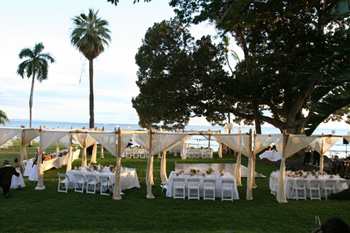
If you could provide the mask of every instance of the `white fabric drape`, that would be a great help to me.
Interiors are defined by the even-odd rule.
[[[93,145],[93,147],[91,157],[91,163],[97,163],[96,159],[97,153],[97,143],[96,141]]]
[[[57,131],[59,130],[47,131],[46,130],[40,132],[40,139],[39,154],[38,163],[37,161],[38,167],[38,181],[37,185],[35,189],[37,190],[41,190],[45,189],[44,183],[43,180],[43,175],[42,158],[41,154],[48,148],[54,144],[63,137],[69,133],[70,132],[64,131]]]
[[[247,186],[246,200],[253,200],[252,189],[253,184],[252,179],[253,175],[254,177],[254,173],[253,169],[254,169],[253,163],[254,163],[252,150],[250,142],[251,138],[251,134],[222,134],[218,135],[213,135],[214,138],[218,141],[225,144],[226,145],[234,150],[239,152],[248,157],[248,165]]]
[[[148,161],[146,174],[147,192],[147,198],[154,198],[152,191],[152,185],[154,185],[153,176],[153,159],[154,155],[166,149],[176,145],[180,141],[184,140],[189,134],[176,133],[160,132],[152,132],[151,130],[150,134],[137,134],[134,138],[137,143],[141,142],[144,147],[149,150],[150,155]]]
[[[83,147],[82,158],[82,167],[86,167],[87,165],[87,148],[93,145],[96,141],[93,137],[88,134],[88,132],[83,132],[79,133],[75,133],[72,135],[74,140],[82,147]]]
[[[103,147],[107,149],[113,156],[115,156],[117,155],[116,132],[112,131],[114,132],[95,133],[91,133],[90,135],[97,141],[101,144],[101,148]]]
[[[130,132],[124,133],[123,134],[121,130],[119,130],[118,141],[118,147],[120,147],[120,154],[116,154],[117,158],[116,167],[115,182],[113,194],[113,199],[117,200],[121,200],[122,198],[120,194],[121,190],[120,181],[120,176],[121,160],[121,156],[125,150],[128,143],[133,136],[135,132],[134,131]]]
[[[161,166],[160,173],[162,182],[165,182],[166,180],[165,181],[162,175],[164,175],[165,179],[167,179],[166,166],[166,150],[163,150],[162,156],[161,159]]]
[[[22,132],[22,129],[20,128],[4,128],[0,127],[0,146],[6,143],[6,142]]]
[[[19,142],[21,145],[21,161],[26,160],[27,160],[27,157],[26,144],[33,140],[35,138],[39,136],[39,133],[37,129],[22,129],[22,131],[17,134],[17,139],[18,137]]]
[[[304,135],[295,135],[291,134],[287,135],[282,135],[278,136],[277,141],[275,141],[275,144],[282,158],[281,160],[279,177],[277,187],[277,191],[276,198],[279,203],[287,203],[287,201],[285,193],[285,163],[286,159],[302,149],[315,139],[313,136],[308,137]]]
[[[324,153],[325,153],[342,137],[340,136],[328,136],[324,135],[324,136],[317,137],[315,140],[310,143],[310,146],[314,148],[317,152],[319,152],[321,157],[320,158],[320,171],[323,171],[324,165]]]

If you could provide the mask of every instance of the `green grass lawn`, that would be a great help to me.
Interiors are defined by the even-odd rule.
[[[243,186],[238,188],[240,200],[231,202],[218,199],[214,201],[171,199],[161,192],[160,183],[160,161],[156,155],[154,165],[154,180],[153,193],[156,199],[146,199],[146,186],[145,182],[147,159],[122,159],[123,167],[136,168],[141,187],[123,191],[125,195],[121,201],[112,200],[112,196],[102,196],[98,194],[75,193],[71,191],[67,194],[57,192],[57,173],[65,173],[65,166],[60,169],[52,169],[45,172],[44,177],[45,190],[36,192],[34,183],[25,179],[27,187],[22,190],[11,190],[12,198],[6,199],[0,196],[0,232],[6,232],[310,232],[316,227],[315,216],[319,216],[322,222],[333,216],[337,216],[349,223],[350,201],[344,201],[325,200],[301,201],[289,200],[287,204],[279,204],[269,190],[269,175],[275,168],[257,162],[256,171],[265,175],[267,179],[256,179],[258,188],[253,191],[254,200],[250,201],[245,200],[246,190],[246,179],[242,179]],[[167,155],[167,170],[168,174],[173,170],[175,162],[181,162],[196,163],[200,162],[217,163],[235,163],[234,157],[227,157],[220,159],[215,155],[213,159],[205,160],[188,159],[183,161],[177,156]],[[0,150],[0,160],[9,159],[12,165],[13,157],[20,157],[19,142],[15,142],[14,149]],[[116,160],[105,149],[105,159],[97,159],[98,163],[105,165],[114,164]],[[34,157],[36,144],[31,148],[27,148],[29,158]],[[72,167],[81,165],[81,158],[73,163]],[[45,152],[49,153],[55,151],[55,145]],[[247,160],[243,157],[242,164],[247,166]]]

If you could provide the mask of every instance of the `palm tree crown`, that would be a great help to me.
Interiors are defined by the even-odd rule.
[[[5,112],[1,110],[0,111],[0,124],[5,125],[5,122],[10,122],[10,121],[7,116]]]
[[[44,51],[44,46],[41,42],[36,44],[32,51],[30,48],[26,48],[22,49],[19,55],[20,60],[21,59],[27,57],[28,57],[28,59],[22,62],[18,67],[17,74],[24,78],[25,74],[29,78],[32,76],[36,76],[37,80],[41,82],[46,79],[47,79],[48,75],[48,61],[52,63],[55,61],[51,56],[49,53],[42,53],[43,49]]]
[[[108,43],[111,39],[110,34],[109,36],[110,30],[106,27],[108,26],[108,22],[102,19],[97,16],[98,11],[94,12],[93,9],[89,9],[89,13],[87,16],[83,13],[78,16],[74,17],[73,20],[74,28],[71,34],[71,42],[88,60],[92,60],[98,56],[98,55],[104,51],[104,44],[108,45]]]
[[[32,81],[31,88],[29,103],[30,114],[30,127],[32,127],[32,114],[33,98],[35,78],[40,82],[48,78],[48,61],[52,63],[56,60],[48,53],[42,53],[44,49],[44,45],[40,42],[35,45],[33,49],[27,48],[22,49],[19,55],[19,59],[25,58],[29,58],[18,65],[17,74],[24,78],[25,74],[28,78],[32,77]]]
[[[89,83],[90,87],[89,104],[89,114],[90,112],[89,127],[94,129],[94,102],[93,79],[93,59],[97,57],[101,53],[104,51],[104,45],[108,45],[108,43],[111,39],[110,34],[109,36],[110,30],[106,27],[108,27],[108,22],[102,19],[97,16],[98,11],[94,12],[94,10],[90,9],[88,16],[83,13],[73,18],[73,24],[74,28],[71,34],[71,41],[72,45],[76,47],[89,61]]]

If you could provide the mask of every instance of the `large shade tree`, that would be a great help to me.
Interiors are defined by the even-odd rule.
[[[52,63],[56,60],[48,53],[43,53],[44,47],[43,43],[36,43],[33,49],[29,48],[25,48],[20,51],[19,56],[20,59],[27,58],[27,59],[18,65],[17,74],[24,78],[26,75],[28,78],[32,78],[30,95],[29,102],[29,109],[30,125],[30,129],[32,126],[32,112],[33,102],[34,90],[35,78],[40,82],[48,78],[48,62]]]
[[[346,91],[350,76],[344,71],[342,75],[338,74],[349,64],[349,55],[348,51],[349,37],[343,31],[349,28],[348,14],[327,21],[339,8],[339,3],[345,1],[321,1],[317,0],[307,1],[281,1],[277,0],[265,1],[235,0],[173,0],[169,3],[175,7],[176,14],[185,22],[198,23],[208,20],[215,24],[221,35],[230,35],[234,37],[244,52],[244,60],[237,65],[235,74],[232,78],[225,81],[225,85],[216,85],[216,91],[221,93],[229,103],[230,111],[239,118],[255,122],[258,134],[260,132],[259,125],[263,122],[270,123],[281,130],[285,129],[291,133],[300,133],[313,112],[314,107],[325,97],[331,95],[335,92],[342,93],[343,99],[348,95]],[[214,116],[221,115],[220,111],[208,111],[207,118],[214,120]],[[313,66],[316,59],[331,58],[317,67]],[[338,101],[338,108],[349,104],[346,100],[342,102]],[[224,102],[223,100],[217,100],[216,106]],[[295,83],[302,76],[303,81]],[[306,65],[309,69],[305,73]]]
[[[90,116],[89,121],[89,127],[94,129],[94,100],[93,77],[93,60],[97,57],[104,51],[105,47],[111,39],[107,21],[98,17],[98,11],[94,11],[93,9],[89,9],[89,11],[87,15],[83,13],[73,18],[73,29],[71,33],[71,41],[72,45],[76,47],[86,58],[89,62],[89,84],[90,88],[89,103],[89,112]]]

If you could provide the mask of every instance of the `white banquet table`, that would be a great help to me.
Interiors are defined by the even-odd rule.
[[[259,157],[261,159],[265,158],[271,161],[276,161],[281,160],[281,155],[276,151],[267,151],[263,152],[260,156],[259,154]]]
[[[49,160],[47,161],[43,161],[43,171],[45,171],[49,170],[54,167],[57,169],[61,168],[63,165],[67,165],[69,154],[68,152],[67,154],[61,157],[57,157],[54,159]],[[33,169],[37,169],[37,167],[35,165],[33,168],[34,159],[29,159],[26,164],[23,176],[30,176],[30,175],[33,171]],[[78,149],[77,151],[73,151],[72,154],[72,161],[71,159],[72,163],[74,160],[79,158],[80,150]],[[56,154],[58,153],[53,153]]]
[[[297,179],[304,179],[307,181],[307,185],[311,180],[315,180],[316,179],[314,176],[308,176],[307,178],[299,177],[294,177],[290,176],[291,172],[286,172],[285,181],[285,189],[286,197],[289,199],[294,199],[296,198],[292,196],[292,189],[294,184]],[[272,194],[277,192],[277,186],[279,174],[279,170],[271,173],[269,182],[269,186]],[[321,182],[321,189],[324,185],[326,180],[336,180],[336,186],[338,187],[339,185],[339,181],[342,180],[346,180],[337,176],[332,177],[331,179],[329,175],[319,175],[317,179],[320,180]],[[342,190],[347,188],[345,183],[344,186],[339,187]],[[321,195],[324,196],[324,194],[322,191]]]
[[[186,191],[185,193],[187,197],[187,180],[191,178],[199,179],[200,181],[200,195],[202,198],[203,194],[203,183],[205,179],[212,179],[216,180],[216,184],[215,195],[216,199],[221,197],[221,186],[222,180],[233,180],[234,182],[233,199],[238,201],[239,197],[239,196],[235,179],[232,175],[226,172],[223,172],[224,176],[222,176],[218,173],[214,172],[215,173],[210,175],[206,174],[204,178],[201,174],[196,174],[192,176],[189,174],[185,174],[185,173],[178,176],[175,176],[177,172],[173,171],[170,174],[168,182],[168,186],[166,194],[167,197],[173,197],[173,182],[174,178],[181,178],[185,179],[186,187]]]
[[[140,186],[137,174],[136,169],[132,168],[127,168],[127,170],[121,171],[120,176],[120,182],[121,190],[124,190],[134,188],[140,188]],[[89,171],[85,168],[81,168],[80,170],[76,170],[76,169],[68,171],[66,173],[69,177],[71,183],[70,184],[70,188],[74,188],[75,180],[75,174],[94,175],[95,175],[98,181],[100,180],[100,175],[109,175],[113,183],[115,182],[115,173],[109,171],[109,168],[106,169],[105,168],[103,172],[96,171],[98,170]]]

